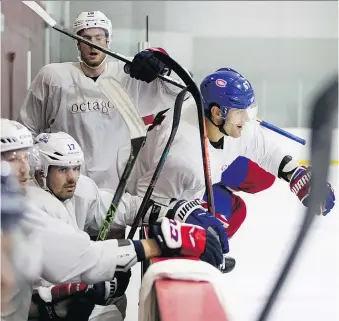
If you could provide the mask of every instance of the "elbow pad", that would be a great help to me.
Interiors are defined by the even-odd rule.
[[[290,156],[288,155],[284,157],[279,166],[278,173],[278,178],[282,178],[283,179],[287,182],[289,182],[288,175],[293,173],[298,166],[299,166],[298,163]]]

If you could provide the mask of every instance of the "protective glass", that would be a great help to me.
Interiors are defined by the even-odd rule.
[[[238,125],[243,125],[247,122],[255,120],[257,115],[258,109],[258,107],[256,103],[252,104],[252,105],[245,109],[229,108],[227,108],[228,111],[226,117],[226,122],[231,124]]]
[[[27,169],[29,169],[32,155],[36,153],[36,148],[34,147],[30,147],[32,148],[28,148],[12,151],[3,152],[1,155],[1,160],[7,161],[10,164],[12,171],[21,171]]]

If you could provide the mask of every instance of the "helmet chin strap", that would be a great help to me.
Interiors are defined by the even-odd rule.
[[[84,64],[89,68],[93,70],[95,70],[102,66],[105,62],[107,58],[107,54],[103,60],[98,66],[94,67],[90,66],[85,62],[81,59],[81,55],[80,52],[77,58],[79,62]]]
[[[52,191],[48,188],[47,183],[47,179],[43,171],[41,171],[43,170],[39,171],[39,175],[42,175],[39,177],[42,181],[42,187],[41,185],[36,177],[37,174],[35,173],[33,176],[33,181],[39,186],[46,191],[52,194],[53,195],[54,195]]]
[[[226,136],[229,136],[226,131],[225,132],[224,126],[226,122],[224,118],[222,124],[218,125],[213,121],[211,117],[208,117],[208,118],[213,125],[218,128],[221,133]]]

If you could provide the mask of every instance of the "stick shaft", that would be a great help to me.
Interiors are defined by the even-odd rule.
[[[286,130],[280,128],[274,125],[262,120],[257,119],[257,120],[260,124],[260,125],[277,133],[288,138],[297,142],[303,145],[307,144],[306,143],[306,140],[295,135],[286,131]]]

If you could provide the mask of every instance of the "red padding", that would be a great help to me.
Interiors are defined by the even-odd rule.
[[[227,318],[216,295],[212,285],[207,282],[186,281],[162,279],[155,282],[155,287],[157,294],[158,305],[161,321],[227,321]]]

